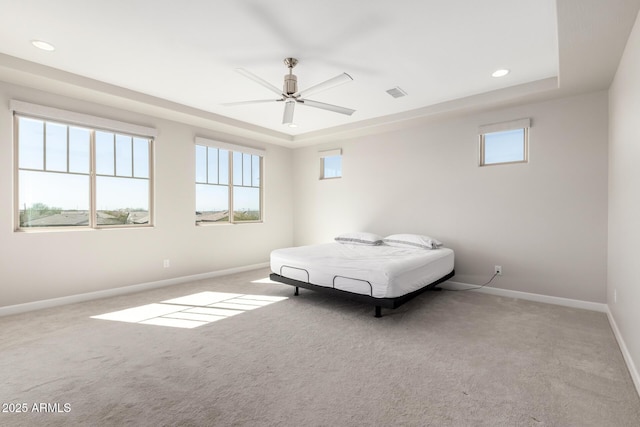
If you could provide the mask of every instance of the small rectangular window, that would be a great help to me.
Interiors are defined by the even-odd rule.
[[[480,128],[480,166],[514,163],[526,163],[528,160],[528,146],[530,119],[523,119],[514,121],[482,126]]]
[[[320,179],[325,179],[342,178],[342,157],[341,148],[336,150],[331,150],[320,152]]]

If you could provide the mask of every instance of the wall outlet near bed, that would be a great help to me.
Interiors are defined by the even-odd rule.
[[[499,276],[503,275],[502,274],[502,266],[496,265],[495,266],[495,274]]]
[[[170,261],[169,259],[165,259],[163,262],[163,267],[165,268],[169,268],[170,266]]]

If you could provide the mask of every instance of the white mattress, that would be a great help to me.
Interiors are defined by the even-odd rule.
[[[278,249],[271,252],[270,263],[272,272],[285,277],[321,286],[332,287],[354,293],[367,295],[377,298],[392,298],[407,294],[433,282],[453,271],[454,265],[454,253],[451,249],[443,248],[431,250],[393,247],[385,245],[373,246],[334,243]]]

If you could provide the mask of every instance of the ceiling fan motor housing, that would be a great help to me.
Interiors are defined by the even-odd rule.
[[[291,73],[284,76],[284,80],[283,93],[288,95],[292,95],[298,92],[297,85],[297,76]]]

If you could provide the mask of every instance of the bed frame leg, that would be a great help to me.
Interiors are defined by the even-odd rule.
[[[375,306],[375,317],[378,318],[382,317],[381,312],[381,306]]]
[[[294,296],[298,296],[299,294],[299,287],[295,287],[295,289]]]

